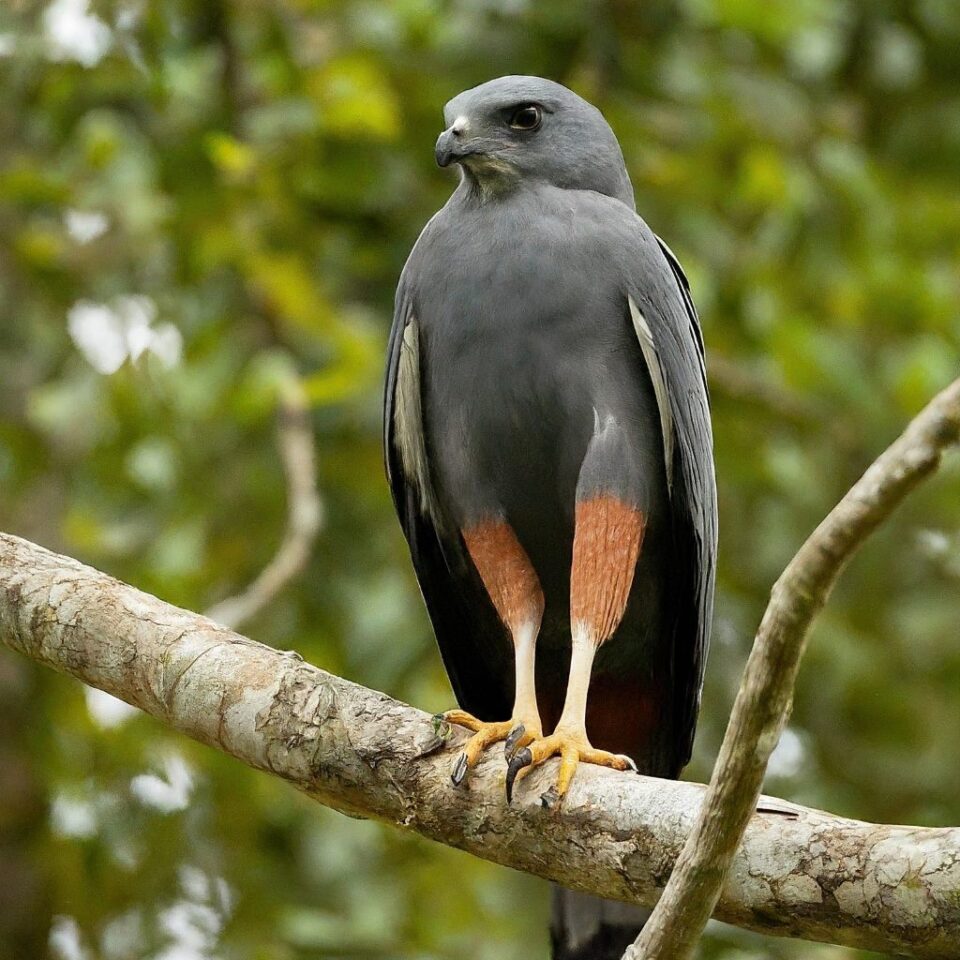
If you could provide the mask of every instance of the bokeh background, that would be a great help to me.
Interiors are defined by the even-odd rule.
[[[199,611],[244,587],[271,557],[284,531],[286,484],[274,436],[279,393],[296,376],[309,396],[325,522],[306,572],[246,628],[250,635],[432,711],[452,703],[389,502],[380,453],[380,380],[395,281],[414,238],[455,182],[432,162],[443,102],[462,89],[505,72],[538,73],[567,83],[601,106],[621,139],[642,213],[682,259],[702,314],[714,400],[721,515],[721,556],[715,635],[692,779],[707,776],[768,589],[807,533],[926,400],[960,373],[960,6],[952,0],[648,0],[642,4],[583,0],[397,0],[393,3],[235,0],[3,0],[0,20],[0,528],[70,554],[173,602]],[[307,960],[311,958],[521,960],[546,956],[547,885],[379,825],[348,820],[96,693],[0,650],[0,957],[18,960]],[[934,825],[960,821],[960,470],[955,456],[870,543],[849,569],[812,635],[789,729],[771,764],[767,791],[859,818]],[[866,958],[852,950],[779,942],[712,925],[703,958]]]

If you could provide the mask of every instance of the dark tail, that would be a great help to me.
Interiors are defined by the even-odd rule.
[[[626,949],[636,938],[651,911],[645,908],[608,900],[554,886],[553,891],[551,930],[552,960],[621,960]]]

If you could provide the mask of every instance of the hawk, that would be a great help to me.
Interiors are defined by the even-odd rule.
[[[687,280],[675,256],[635,212],[633,191],[617,139],[599,110],[562,85],[537,77],[509,76],[470,89],[448,102],[435,156],[439,166],[459,165],[460,184],[418,238],[400,278],[390,339],[384,413],[385,455],[392,495],[459,709],[443,715],[474,732],[453,764],[452,780],[458,786],[488,747],[505,742],[507,801],[524,773],[557,755],[560,760],[553,786],[541,796],[545,807],[560,803],[580,762],[674,778],[690,758],[708,644],[714,589],[717,509],[703,343]],[[554,930],[556,957],[603,957],[602,940],[619,939],[597,919],[585,939],[560,917]]]

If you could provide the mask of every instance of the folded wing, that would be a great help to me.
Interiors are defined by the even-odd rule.
[[[384,447],[386,468],[393,499],[408,545],[423,597],[436,635],[443,662],[460,707],[482,720],[495,721],[509,717],[513,699],[513,683],[512,658],[512,644],[464,548],[459,531],[446,525],[436,496],[422,414],[423,375],[418,324],[401,284],[390,337],[384,405]]]
[[[671,577],[675,616],[672,643],[672,731],[676,748],[676,771],[688,762],[691,753],[711,628],[717,541],[717,511],[708,392],[705,369],[703,341],[698,318],[682,268],[666,244],[651,234],[652,243],[644,245],[644,262],[637,265],[636,279],[628,279],[627,297],[631,318],[653,383],[658,402],[670,493],[675,575]]]

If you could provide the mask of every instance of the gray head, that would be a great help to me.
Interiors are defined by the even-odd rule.
[[[456,95],[443,109],[446,128],[437,141],[436,158],[442,168],[453,162],[459,163],[467,180],[486,194],[500,192],[521,181],[539,180],[564,189],[590,190],[613,197],[633,207],[634,199],[619,143],[600,111],[567,88],[544,78],[506,75]]]

